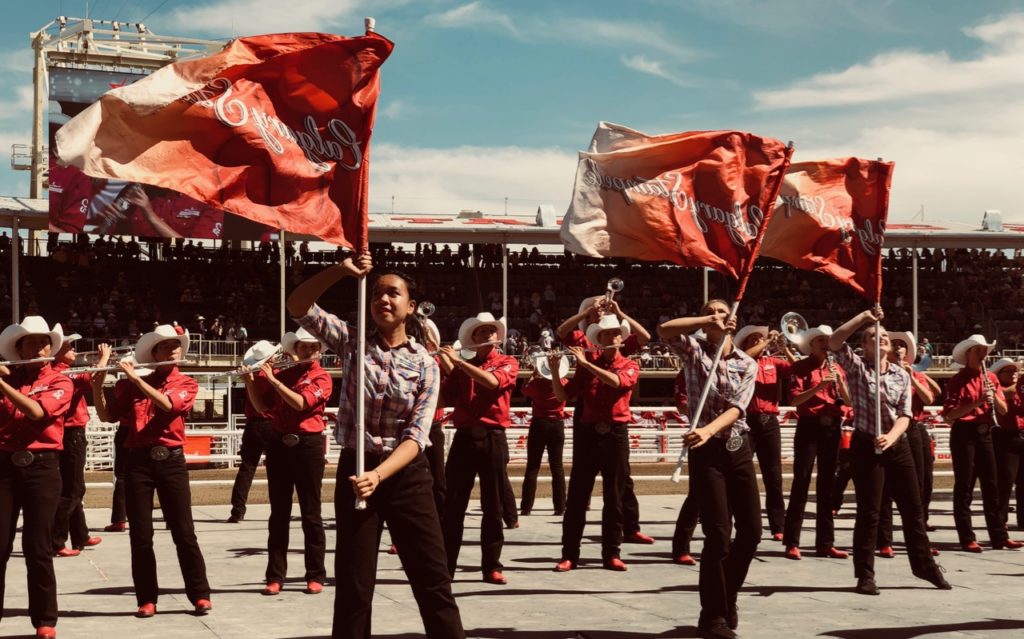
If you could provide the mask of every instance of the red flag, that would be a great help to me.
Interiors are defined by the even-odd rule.
[[[853,158],[843,158],[824,161],[793,163],[787,171],[776,210],[765,236],[761,254],[781,260],[797,268],[825,273],[845,284],[873,302],[880,302],[882,283],[881,252],[887,218],[890,187],[894,164]]]
[[[61,129],[57,137],[60,161],[77,166],[91,176],[126,180],[174,189],[203,202],[271,226],[318,237],[350,248],[365,241],[367,220],[368,154],[379,90],[379,68],[392,50],[394,44],[375,33],[353,38],[317,33],[295,33],[249,37],[232,41],[213,56],[172,64],[133,84],[109,92]]]
[[[618,125],[600,123],[588,152],[581,152],[572,202],[560,230],[564,245],[574,252],[597,257],[627,257],[648,260],[663,260],[690,267],[709,267],[739,279],[750,272],[792,151],[781,141],[736,131],[689,132],[652,137]]]

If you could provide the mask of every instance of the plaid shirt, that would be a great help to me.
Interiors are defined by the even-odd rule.
[[[715,382],[711,387],[701,418],[697,423],[697,427],[703,427],[730,408],[737,408],[741,414],[730,429],[720,431],[715,437],[728,438],[750,431],[746,421],[746,410],[753,397],[758,368],[757,362],[740,349],[734,347],[729,355],[723,355],[718,365]],[[696,410],[705,382],[708,378],[717,346],[684,334],[678,347],[686,380],[687,410],[690,422],[694,423]]]
[[[852,351],[848,344],[836,353],[837,362],[843,369],[846,374],[853,407],[854,428],[869,435],[875,436],[875,377],[873,367],[868,367],[863,359]],[[912,418],[912,388],[909,374],[899,366],[890,364],[880,376],[883,391],[881,404],[882,434],[888,433],[893,427],[899,417]]]
[[[364,359],[366,406],[365,425],[367,453],[389,453],[402,441],[410,439],[418,443],[421,450],[430,445],[429,432],[438,399],[440,378],[438,365],[424,347],[411,338],[400,345],[391,348],[374,332],[367,341]],[[295,319],[299,324],[342,356],[342,368],[346,372],[342,380],[338,420],[334,438],[345,448],[355,448],[356,378],[354,361],[357,338],[356,329],[314,304],[304,317]]]

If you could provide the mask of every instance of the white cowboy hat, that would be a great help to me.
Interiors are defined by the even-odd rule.
[[[800,337],[798,345],[802,354],[806,355],[810,355],[811,342],[816,338],[820,336],[830,337],[833,333],[833,329],[827,325],[820,325],[804,332]]]
[[[953,361],[966,366],[966,354],[969,349],[976,346],[982,346],[986,347],[986,357],[994,348],[996,342],[988,343],[983,335],[979,334],[974,334],[957,344],[953,350],[952,357]]]
[[[888,334],[891,345],[896,341],[903,341],[907,346],[907,350],[904,356],[904,361],[909,364],[913,364],[917,356],[917,348],[916,341],[913,334],[909,332],[891,331]]]
[[[433,343],[440,345],[441,340],[439,329],[435,322],[428,318],[422,318],[427,336]]]
[[[506,331],[506,321],[504,317],[496,320],[490,312],[482,312],[475,317],[466,319],[459,328],[458,337],[459,342],[464,345],[470,345],[474,344],[472,336],[474,331],[481,326],[487,325],[494,326],[497,331],[496,340],[500,344],[505,341]]]
[[[988,370],[994,374],[998,375],[1001,370],[1008,367],[1013,367],[1019,371],[1021,366],[1020,363],[1008,358],[1001,358],[989,367]]]
[[[242,366],[249,370],[253,370],[259,367],[270,359],[281,350],[281,346],[272,343],[266,340],[260,340],[251,346],[246,352],[243,358]]]
[[[620,321],[613,315],[606,315],[601,318],[599,322],[591,324],[587,329],[586,334],[587,339],[593,344],[598,345],[598,335],[605,330],[619,330],[624,339],[630,334],[629,324],[625,321]]]
[[[140,364],[154,363],[152,352],[153,348],[159,343],[166,340],[178,340],[181,346],[183,358],[187,352],[189,347],[189,334],[186,329],[181,335],[177,331],[174,326],[167,324],[157,325],[152,331],[143,334],[139,339],[135,349],[135,355],[136,361]]]
[[[63,337],[62,346],[65,344],[76,341],[82,338],[81,334],[75,333],[70,334],[65,334]],[[62,332],[62,326],[60,323],[56,323],[53,328],[53,330],[58,332]]]
[[[16,347],[17,343],[23,336],[40,334],[50,336],[51,348],[54,355],[61,345],[63,340],[63,331],[58,323],[51,329],[42,316],[26,316],[21,323],[8,325],[0,334],[0,356],[9,361],[17,361],[23,359],[19,354]]]
[[[769,326],[746,325],[736,333],[733,342],[737,347],[742,348],[742,346],[749,337],[754,334],[760,334],[765,339],[767,339],[769,332]]]
[[[285,333],[282,337],[281,344],[281,350],[285,353],[290,355],[297,356],[294,347],[297,342],[314,343],[321,343],[321,350],[325,350],[325,345],[315,336],[310,333],[305,329],[300,327],[297,331]]]
[[[542,377],[550,380],[552,377],[552,372],[546,356],[536,358],[536,372]],[[567,358],[564,357],[560,358],[558,367],[559,377],[563,379],[565,378],[569,371],[569,363]]]

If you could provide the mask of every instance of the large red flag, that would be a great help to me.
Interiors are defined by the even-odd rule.
[[[894,164],[853,158],[842,158],[815,162],[803,162],[792,164],[787,171],[776,210],[764,238],[761,254],[781,260],[797,268],[825,273],[845,284],[873,302],[880,302],[882,283],[881,252],[887,218],[890,187]]]
[[[602,122],[594,135],[589,152],[580,152],[573,198],[560,230],[564,246],[577,253],[598,257],[627,257],[648,260],[663,260],[690,267],[709,267],[738,279],[750,272],[792,151],[781,141],[736,131],[689,132],[652,137],[624,127]]]
[[[292,33],[235,39],[213,56],[172,64],[131,85],[110,91],[61,129],[56,139],[60,161],[77,166],[90,175],[163,186],[264,224],[350,247],[365,241],[367,221],[368,152],[379,91],[379,68],[392,51],[393,43],[375,33],[353,38],[317,33]]]

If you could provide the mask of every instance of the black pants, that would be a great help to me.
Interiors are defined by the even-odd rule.
[[[837,417],[831,425],[823,425],[816,417],[799,417],[794,440],[795,456],[790,498],[785,521],[784,542],[787,547],[800,546],[800,539],[812,471],[817,459],[816,498],[816,525],[815,548],[828,548],[834,545],[834,523],[832,513],[832,493],[840,440],[840,430]]]
[[[486,575],[493,571],[500,571],[503,567],[500,560],[504,539],[502,523],[503,486],[506,476],[507,443],[504,429],[476,426],[457,428],[448,456],[446,467],[446,479],[448,491],[442,523],[447,560],[450,575],[454,576],[463,538],[465,516],[476,476],[480,478],[479,486],[482,512],[481,533],[482,572]]]
[[[684,500],[678,515],[672,542],[672,549],[673,559],[683,554],[691,554],[691,544],[693,535],[699,520],[699,499],[693,492],[692,482],[687,495]]]
[[[531,421],[527,443],[527,464],[523,483],[520,509],[523,514],[529,514],[533,507],[536,492],[537,480],[545,450],[547,451],[549,466],[552,478],[552,496],[555,515],[564,514],[566,498],[566,486],[563,462],[564,430],[564,421],[560,419],[549,419],[535,418]]]
[[[698,627],[705,627],[723,619],[736,603],[737,594],[744,581],[762,534],[761,504],[749,438],[744,435],[742,448],[733,452],[726,450],[724,438],[712,438],[703,446],[689,451],[690,471],[690,491],[699,502],[701,525],[705,538],[701,556],[699,587],[701,610]],[[733,518],[735,522],[735,539],[731,539]]]
[[[1005,525],[1008,520],[1009,505],[1020,467],[1021,456],[1024,451],[1024,439],[1019,436],[1017,429],[995,428],[993,432],[993,442],[997,465],[997,475],[999,499],[998,507],[1001,520]],[[1017,498],[1018,510],[1022,499],[1018,492]]]
[[[243,432],[240,450],[240,461],[231,494],[231,515],[239,519],[245,517],[248,495],[261,457],[266,450],[269,438],[273,436],[274,431],[269,419],[256,418],[247,422]]]
[[[64,547],[69,537],[73,548],[82,549],[89,538],[89,531],[84,514],[83,499],[86,491],[84,472],[85,468],[87,443],[84,427],[64,428],[63,449],[60,454],[61,491],[53,528],[53,547],[55,551]]]
[[[953,493],[954,519],[961,545],[976,540],[971,518],[971,504],[975,477],[979,481],[982,493],[984,515],[990,538],[993,543],[1005,541],[1008,536],[999,511],[999,495],[995,454],[990,429],[984,425],[959,421],[951,427],[950,442],[954,474],[954,488]]]
[[[833,511],[840,511],[845,501],[845,492],[852,478],[851,461],[850,453],[849,449],[840,448],[837,457],[837,462],[835,478],[833,482],[831,498],[832,497]]]
[[[11,461],[9,453],[0,452],[0,619],[3,615],[7,564],[12,554],[19,512],[23,515],[22,540],[22,551],[26,564],[29,614],[34,627],[55,626],[58,618],[57,587],[52,561],[53,555],[52,542],[54,517],[60,498],[61,485],[58,454],[54,450],[26,467],[15,467]]]
[[[429,463],[422,454],[381,484],[369,499],[365,510],[354,510],[355,499],[348,477],[355,473],[355,452],[346,448],[339,459],[335,503],[337,522],[337,542],[335,560],[336,586],[332,638],[370,639],[372,606],[381,533],[386,522],[417,603],[427,637],[434,639],[460,639],[465,637],[458,608],[451,590],[451,579],[446,558],[444,540],[435,507]],[[380,464],[381,458],[367,455],[364,468],[371,469]]]
[[[300,436],[299,443],[292,447],[285,446],[280,435],[275,433],[268,442],[266,463],[270,506],[270,515],[268,523],[268,558],[266,572],[266,583],[283,583],[287,575],[287,559],[293,491],[297,495],[304,539],[305,582],[313,581],[323,584],[326,580],[325,556],[326,546],[324,527],[321,515],[321,489],[325,465],[323,435],[319,433]]]
[[[502,438],[501,444],[504,449],[504,462],[502,468],[501,503],[502,519],[507,527],[513,528],[518,521],[519,514],[516,505],[516,498],[510,480],[508,472],[508,465],[510,462],[510,452],[508,444],[507,436]]]
[[[918,428],[920,443],[920,451],[922,462],[922,506],[926,524],[929,520],[930,505],[932,498],[934,479],[933,475],[935,458],[932,446],[932,437],[926,424],[922,422],[918,422],[913,425]]]
[[[439,514],[443,513],[447,494],[445,475],[445,439],[442,422],[436,422],[431,425],[429,436],[431,444],[424,452],[428,463],[433,483],[433,492],[436,509]]]
[[[908,427],[906,434],[906,440],[915,471],[916,484],[920,495],[924,520],[927,523],[928,515],[925,506],[925,473],[932,474],[926,467],[926,459],[930,459],[931,455],[930,446],[930,437],[925,429],[923,436],[921,429],[917,423],[911,423]],[[893,546],[893,513],[894,489],[889,485],[891,481],[890,474],[887,474],[883,494],[879,523],[877,544],[878,548],[889,547]]]
[[[114,484],[111,511],[111,523],[122,523],[127,521],[127,511],[125,489],[126,456],[124,442],[128,434],[128,427],[119,427],[115,434],[114,441],[114,459],[113,466]]]
[[[623,520],[622,495],[629,470],[629,450],[628,425],[611,423],[608,433],[599,434],[593,424],[580,424],[576,430],[574,446],[574,462],[570,475],[566,512],[563,519],[562,542],[562,559],[579,561],[581,541],[586,521],[586,511],[598,473],[603,477],[602,558],[606,560],[619,555],[623,536]]]
[[[885,487],[889,488],[901,515],[904,538],[911,567],[915,575],[933,568],[934,564],[925,527],[916,470],[907,439],[903,437],[882,454],[876,454],[873,439],[870,435],[855,433],[851,448],[851,461],[857,500],[857,510],[853,544],[855,578],[874,578],[874,552],[878,535],[879,515]]]
[[[748,415],[747,421],[750,426],[749,436],[752,449],[757,458],[766,495],[765,505],[769,527],[772,534],[783,533],[785,521],[785,506],[782,488],[782,455],[781,433],[777,415],[762,414],[758,415]]]
[[[170,528],[184,582],[187,597],[193,604],[200,599],[209,599],[210,587],[207,580],[205,562],[196,537],[192,516],[189,477],[185,459],[181,448],[172,449],[172,455],[161,461],[151,460],[149,448],[125,449],[126,465],[126,494],[133,579],[138,605],[157,602],[159,590],[154,544],[153,512],[154,494],[158,496],[165,521]]]

